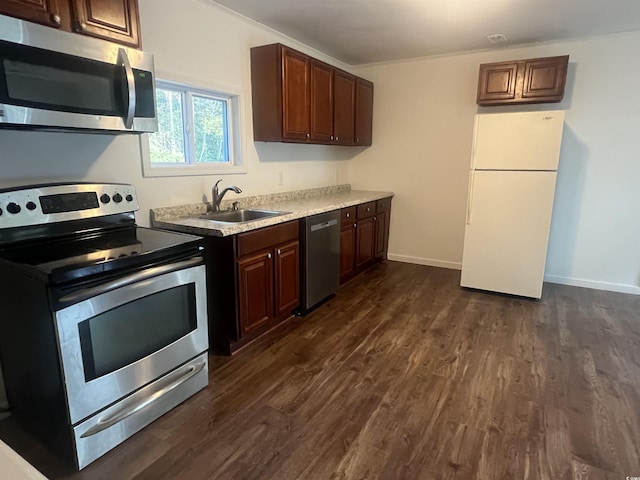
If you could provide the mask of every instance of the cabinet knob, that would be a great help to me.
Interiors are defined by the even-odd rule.
[[[377,216],[372,217],[374,218],[374,222],[375,221],[377,220]]]
[[[370,212],[370,207],[367,207],[366,211],[367,209],[367,212]]]
[[[281,250],[279,249],[277,249],[277,254],[280,255],[281,255]]]
[[[350,218],[350,213],[346,213],[346,218]]]
[[[79,21],[79,28],[81,31],[85,31],[87,28],[87,24],[85,22],[81,21],[80,23]]]
[[[355,222],[353,225],[353,228],[357,228],[357,224]]]
[[[60,25],[61,23],[61,18],[59,15],[55,14],[51,17],[52,22],[56,25]]]
[[[270,252],[267,254],[267,258],[270,259],[272,258],[272,254]]]
[[[335,139],[337,141],[339,141],[339,137],[336,136]]]
[[[310,134],[308,132],[306,135],[307,140],[308,139],[310,138]]]
[[[334,140],[334,136],[332,134],[330,137],[331,142],[332,141]]]

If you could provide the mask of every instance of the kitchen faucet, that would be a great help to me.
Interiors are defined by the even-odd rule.
[[[238,194],[242,193],[242,190],[238,187],[233,185],[225,188],[219,194],[218,186],[222,179],[219,179],[215,184],[212,190],[212,211],[216,212],[220,211],[220,204],[223,198],[228,191],[231,190]]]

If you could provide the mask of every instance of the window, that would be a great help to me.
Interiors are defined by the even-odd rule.
[[[158,124],[158,132],[148,135],[148,145],[143,145],[143,167],[145,176],[161,176],[239,173],[243,171],[238,118],[239,114],[239,95],[191,87],[185,84],[163,81],[156,81],[156,97]]]

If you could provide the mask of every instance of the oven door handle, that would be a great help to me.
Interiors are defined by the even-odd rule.
[[[147,407],[177,387],[181,385],[202,371],[206,364],[206,360],[197,364],[188,366],[185,372],[177,372],[165,380],[165,385],[161,388],[149,396],[145,398],[127,403],[120,409],[114,413],[104,418],[100,418],[96,424],[80,435],[80,438],[85,438],[96,434],[122,421]]]
[[[155,267],[148,268],[142,271],[125,276],[96,286],[83,289],[65,295],[57,300],[61,304],[76,303],[80,301],[100,295],[116,289],[142,281],[153,277],[188,268],[202,263],[202,257],[199,256],[183,261]]]

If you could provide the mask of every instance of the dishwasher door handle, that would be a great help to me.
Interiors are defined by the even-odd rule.
[[[327,228],[338,224],[337,220],[334,219],[329,221],[316,224],[310,226],[310,231],[313,232]]]

